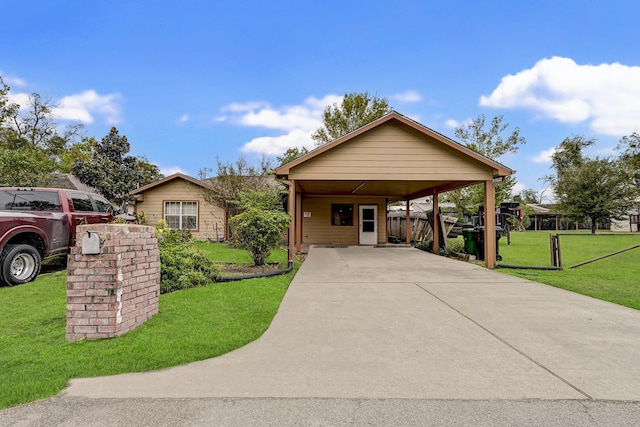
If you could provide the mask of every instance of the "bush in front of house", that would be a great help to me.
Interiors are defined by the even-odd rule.
[[[216,267],[206,254],[196,247],[191,237],[191,232],[187,230],[169,229],[171,228],[161,226],[157,228],[158,245],[160,253],[161,273],[160,292],[165,293],[206,285],[216,281],[218,277],[218,271]]]
[[[459,238],[448,238],[448,248],[440,248],[440,253],[438,255],[451,256],[457,253],[464,252],[464,240]],[[414,243],[414,247],[423,251],[433,253],[433,242],[431,241],[428,242],[420,241]]]
[[[249,208],[244,212],[233,217],[228,221],[232,230],[234,240],[239,247],[246,250],[252,258],[255,266],[260,266],[264,265],[272,250],[277,247],[282,237],[284,231],[289,225],[291,218],[286,212],[255,208]]]

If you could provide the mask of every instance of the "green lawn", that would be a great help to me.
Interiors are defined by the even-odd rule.
[[[640,310],[640,248],[638,248],[573,269],[567,267],[640,244],[640,233],[618,233],[602,232],[595,235],[584,233],[572,233],[560,236],[563,270],[559,271],[528,270],[522,269],[499,269],[500,272],[525,278]],[[500,253],[504,259],[499,263],[515,265],[551,266],[550,255],[549,232],[527,232],[511,232],[511,245],[507,245],[506,237],[500,240]]]
[[[233,282],[212,284],[207,286],[161,295],[159,313],[139,328],[120,337],[106,340],[69,342],[65,341],[66,301],[65,271],[40,275],[35,282],[0,290],[0,408],[21,404],[56,394],[62,390],[71,378],[95,376],[160,369],[220,355],[245,345],[261,336],[270,324],[297,269],[297,264],[293,271],[285,275]],[[217,261],[251,263],[245,251],[227,249],[221,244],[201,244],[203,248]],[[278,251],[271,257],[286,266],[287,251]]]
[[[224,244],[218,243],[196,242],[197,247],[208,254],[209,258],[213,259],[220,267],[233,265],[235,266],[244,265],[249,266],[254,263],[246,250],[239,249],[235,249],[228,247]],[[279,262],[282,269],[286,268],[288,263],[287,254],[287,250],[276,250],[267,259],[267,263]]]

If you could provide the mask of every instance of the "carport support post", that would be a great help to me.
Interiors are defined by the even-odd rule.
[[[410,245],[411,241],[411,225],[410,206],[410,202],[408,199],[406,202],[406,232],[405,243]]]
[[[495,189],[493,180],[487,180],[484,185],[485,189],[484,206],[485,206],[484,223],[485,227],[484,244],[484,248],[485,264],[487,268],[491,269],[495,268],[497,259],[496,258],[496,233],[495,202]]]
[[[438,255],[439,251],[439,235],[440,231],[439,226],[440,222],[439,213],[439,206],[438,193],[434,191],[433,200],[433,228],[432,232],[433,236],[433,253]]]
[[[287,201],[287,208],[288,212],[291,217],[291,221],[289,225],[288,236],[288,261],[293,263],[295,254],[296,247],[295,246],[295,238],[296,224],[297,216],[295,210],[295,199],[296,195],[295,188],[295,182],[287,180],[282,180],[283,183],[288,186],[289,190]]]
[[[302,247],[302,220],[303,222],[302,215],[302,193],[295,191],[295,217],[296,229],[295,233],[296,243],[296,251],[300,254]]]

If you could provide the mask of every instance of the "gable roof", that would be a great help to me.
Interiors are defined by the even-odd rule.
[[[338,147],[375,128],[387,123],[394,122],[413,130],[436,141],[444,146],[449,148],[463,156],[480,163],[494,170],[494,177],[503,177],[515,173],[515,171],[496,161],[490,159],[447,137],[395,111],[392,111],[384,116],[341,137],[335,140],[317,148],[302,156],[286,164],[282,165],[275,170],[276,176],[281,177],[285,177],[290,173],[291,169],[319,156]]]
[[[188,176],[184,174],[180,173],[176,173],[169,176],[139,188],[130,192],[130,195],[135,195],[143,193],[149,190],[162,185],[168,182],[173,181],[177,179],[181,179],[191,183],[205,189],[211,189],[211,187],[204,182]]]
[[[47,187],[61,188],[65,189],[76,190],[100,194],[98,190],[79,181],[79,179],[73,175],[69,173],[58,173],[53,176],[50,182],[38,186]]]

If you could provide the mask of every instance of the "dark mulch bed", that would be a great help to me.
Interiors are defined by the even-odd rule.
[[[281,268],[281,263],[277,262],[268,263],[263,266],[254,266],[231,264],[225,264],[219,267],[219,271],[223,276],[236,275],[243,275],[256,274],[268,272],[278,270]]]

